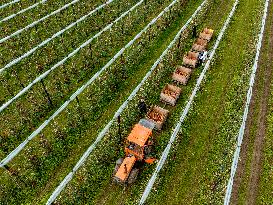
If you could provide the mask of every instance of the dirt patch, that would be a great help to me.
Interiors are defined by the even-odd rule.
[[[272,71],[271,64],[273,61],[273,24],[272,19],[269,15],[267,21],[267,25],[266,32],[269,32],[270,40],[266,42],[265,38],[263,44],[266,45],[268,43],[269,50],[265,59],[260,59],[259,65],[264,66],[264,70],[258,68],[256,78],[256,82],[260,79],[264,79],[262,86],[263,90],[261,95],[259,96],[259,90],[259,84],[255,83],[253,91],[253,97],[251,102],[245,133],[244,140],[241,148],[240,159],[238,166],[237,171],[234,182],[231,200],[231,204],[238,204],[239,190],[241,184],[244,177],[246,165],[248,151],[249,145],[250,137],[250,131],[253,124],[257,125],[256,135],[255,137],[250,170],[250,176],[247,183],[246,197],[245,202],[249,205],[255,204],[258,192],[261,170],[262,166],[263,152],[264,138],[266,131],[266,117],[269,109],[268,102],[270,94],[270,89],[272,77]],[[254,121],[254,109],[259,109],[257,120],[258,121]],[[259,97],[262,98],[259,102]],[[270,1],[270,6],[272,3]]]

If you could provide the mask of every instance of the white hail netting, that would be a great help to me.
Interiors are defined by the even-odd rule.
[[[183,27],[182,27],[173,40],[166,49],[157,60],[146,74],[142,81],[140,83],[134,90],[123,104],[122,104],[113,117],[99,134],[95,141],[85,152],[77,163],[72,170],[64,179],[55,190],[50,197],[47,202],[47,204],[51,204],[70,181],[75,173],[86,160],[87,158],[90,154],[95,148],[98,143],[102,140],[105,135],[109,130],[114,121],[121,113],[126,107],[130,100],[134,97],[146,80],[152,73],[152,72],[157,66],[168,52],[175,44],[175,43],[179,38],[181,34],[188,26],[205,4],[208,0],[205,0],[197,9]],[[167,11],[166,9],[163,11]]]
[[[0,69],[0,73],[14,65],[19,62],[23,59],[29,56],[33,53],[38,49],[44,46],[48,43],[55,38],[60,36],[62,34],[69,29],[73,27],[79,23],[95,13],[99,10],[103,8],[107,5],[114,1],[115,0],[110,0],[105,3],[97,7],[93,10],[76,21],[72,23],[63,29],[58,32],[54,34],[49,38],[48,38],[38,45],[27,52],[25,53],[21,56],[13,60],[2,68]],[[1,113],[1,108],[0,111]]]
[[[253,67],[252,69],[252,73],[250,78],[249,87],[247,95],[247,100],[245,106],[243,117],[243,119],[239,132],[237,140],[237,146],[234,154],[233,161],[231,168],[231,172],[227,187],[227,191],[226,192],[224,201],[224,205],[228,205],[230,202],[234,178],[236,171],[240,153],[241,146],[243,139],[246,123],[247,118],[249,109],[250,102],[252,97],[253,85],[254,85],[257,68],[260,54],[265,27],[268,10],[269,0],[266,0],[265,3],[264,13],[263,15],[260,33],[259,35],[259,39],[257,45],[256,54]]]
[[[131,11],[127,11],[121,16],[112,23],[108,25],[94,36],[88,40],[80,46],[67,55],[67,56],[57,63],[52,67],[48,70],[42,74],[29,84],[25,87],[13,97],[10,99],[0,107],[0,113],[5,109],[14,101],[24,94],[25,93],[35,84],[39,82],[44,78],[51,72],[57,68],[58,67],[64,64],[68,59],[72,57],[83,48],[96,38],[97,38],[104,32],[108,30],[117,22]],[[28,56],[36,50],[44,45],[56,37],[60,35],[68,29],[72,27],[78,23],[86,17],[94,13],[105,6],[113,1],[114,0],[109,0],[109,1],[102,5],[98,7],[88,14],[84,16],[64,29],[55,34],[50,38],[49,38],[36,47],[32,49],[19,58],[14,60],[3,68],[4,69],[9,67],[20,61],[22,59]],[[136,6],[137,6],[141,5],[140,4],[139,2]],[[142,3],[144,1],[143,0],[140,2]]]
[[[51,16],[56,14],[60,12],[68,7],[73,4],[77,3],[80,0],[75,0],[71,2],[58,9],[47,15],[38,20],[37,20],[23,28],[18,30],[10,35],[7,36],[1,39],[0,38],[0,43],[2,43],[11,38],[17,35],[30,28],[34,26],[40,22],[43,21]],[[1,74],[2,70],[2,68],[0,71]]]
[[[51,116],[45,121],[44,121],[42,125],[38,128],[23,142],[17,147],[6,157],[1,161],[0,166],[1,168],[5,165],[15,157],[27,144],[30,141],[42,131],[50,122],[53,119],[67,107],[71,101],[73,101],[79,94],[83,92],[85,88],[89,86],[94,80],[98,78],[101,73],[105,70],[119,57],[123,54],[125,50],[131,46],[148,28],[152,25],[178,1],[179,0],[175,0],[167,7],[155,18],[141,31],[123,48],[99,71],[85,84],[78,89],[75,93],[71,95],[69,99]],[[89,43],[89,40],[82,45],[77,49],[80,49],[82,48]],[[50,71],[49,69],[48,71],[41,75],[47,75]],[[74,51],[67,56],[67,58],[71,56],[75,51]],[[57,65],[56,63],[55,66],[51,69],[55,69]],[[107,26],[110,27],[111,23]],[[39,77],[43,78],[43,76]]]
[[[15,0],[10,2],[9,2],[0,6],[0,9],[2,9],[6,7],[15,3],[19,2],[21,0]]]
[[[100,74],[112,64],[125,50],[125,48],[130,47],[128,46],[126,47],[121,49],[103,68],[99,71],[85,84],[76,91],[54,114],[50,117],[37,129],[22,143],[16,148],[5,158],[1,161],[0,166],[1,167],[2,167],[14,158],[27,144],[27,143],[40,133],[50,122],[53,119],[67,107],[70,102],[76,98],[79,94],[83,92],[83,90],[91,84],[94,80],[98,78]],[[124,13],[118,18],[113,22],[107,26],[102,30],[83,44],[71,53],[65,58],[61,61],[53,66],[52,68],[44,73],[38,78],[37,78],[20,92],[15,97],[17,98],[24,93],[34,84],[38,82],[51,72],[54,69],[63,64],[66,60],[74,55],[74,54],[87,45],[94,39],[98,37],[105,31],[109,29],[117,22],[132,11],[144,1],[145,0],[142,0],[139,2],[130,9]],[[5,108],[6,104],[5,104],[0,108],[0,112]]]
[[[180,119],[175,128],[168,143],[168,144],[164,150],[155,170],[147,185],[141,198],[139,204],[144,204],[153,186],[158,174],[163,166],[166,160],[171,149],[171,147],[176,138],[178,133],[185,118],[189,111],[190,107],[193,102],[195,96],[200,87],[201,83],[203,80],[213,58],[216,50],[217,49],[222,38],[227,28],[236,9],[237,8],[238,0],[236,0],[230,13],[225,23],[220,32],[207,62],[206,63],[204,68],[198,79],[195,87],[181,115]]]
[[[48,0],[43,0],[41,1],[36,3],[26,8],[21,10],[6,17],[1,20],[0,19],[0,23],[7,21],[13,18],[18,15],[23,13],[33,8],[34,8],[40,4],[44,3]]]

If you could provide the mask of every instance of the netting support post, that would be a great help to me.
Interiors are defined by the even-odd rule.
[[[181,42],[181,40],[182,36],[180,34],[177,47],[180,48]]]
[[[79,107],[80,107],[80,104],[78,96],[76,96],[76,100]]]
[[[42,81],[40,81],[43,87],[44,91],[46,94],[48,101],[51,106],[53,106],[53,104],[49,94],[44,83],[42,79],[40,80]]]
[[[121,119],[120,114],[117,119],[118,119],[118,133],[120,141],[121,142],[122,141],[121,132],[121,128],[120,123],[121,125]]]

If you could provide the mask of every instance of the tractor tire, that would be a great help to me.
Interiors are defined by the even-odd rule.
[[[145,157],[146,156],[150,156],[151,152],[152,154],[153,147],[152,146],[148,146],[144,148]]]
[[[129,176],[127,182],[129,183],[127,184],[132,184],[136,181],[139,171],[139,169],[135,168],[131,171],[131,172]]]

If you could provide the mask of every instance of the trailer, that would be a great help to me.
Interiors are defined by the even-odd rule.
[[[198,38],[194,43],[192,47],[192,51],[200,52],[206,50],[207,46],[207,40],[201,39],[203,38]]]
[[[158,106],[153,106],[149,111],[147,114],[146,119],[150,121],[155,124],[155,129],[160,130],[162,129],[162,127],[166,120],[168,115],[169,111]]]
[[[192,70],[186,67],[182,66],[178,66],[175,70],[172,76],[172,79],[177,82],[181,84],[186,85],[189,79],[192,72]]]
[[[187,66],[194,68],[198,65],[198,59],[199,53],[197,52],[193,52],[191,51],[187,53],[188,54],[184,56],[183,59],[183,63],[186,67]]]
[[[206,28],[200,33],[199,38],[206,40],[208,43],[210,41],[213,35],[214,31],[214,30],[207,28]]]
[[[175,106],[176,102],[180,96],[182,89],[176,86],[169,84],[167,84],[163,89],[161,92],[160,96],[160,100],[165,103],[169,104],[173,106]]]

